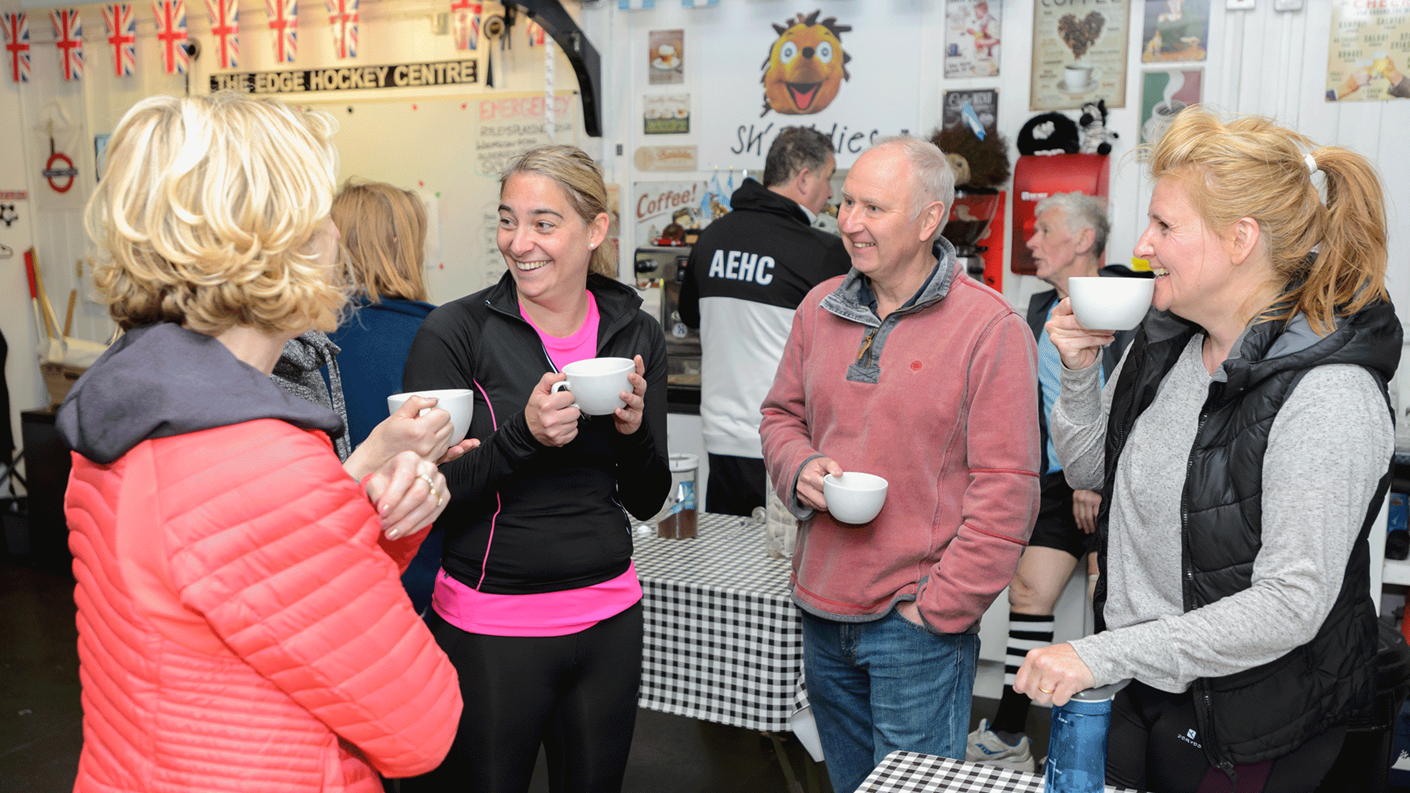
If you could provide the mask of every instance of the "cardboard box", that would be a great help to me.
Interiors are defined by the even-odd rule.
[[[86,371],[86,367],[78,367],[66,364],[47,362],[39,364],[52,405],[59,405],[63,400],[76,380]]]

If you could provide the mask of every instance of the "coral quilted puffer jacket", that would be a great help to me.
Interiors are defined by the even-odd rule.
[[[299,791],[382,791],[374,770],[393,777],[421,774],[439,765],[453,738],[462,706],[455,672],[411,606],[397,579],[425,532],[393,543],[384,539],[375,512],[359,486],[342,469],[326,435],[269,418],[143,441],[108,466],[76,454],[66,500],[76,586],[85,739],[75,791],[254,791],[276,793]]]

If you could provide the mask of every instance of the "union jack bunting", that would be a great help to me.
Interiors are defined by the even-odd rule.
[[[451,7],[453,34],[456,50],[477,50],[477,42],[479,35],[483,3],[466,0],[453,0]]]
[[[326,0],[335,49],[338,59],[356,58],[359,14],[358,10],[359,0]]]
[[[715,6],[719,4],[719,0],[681,0],[682,6],[687,8],[691,8]]]
[[[297,0],[265,0],[269,28],[274,32],[274,54],[277,62],[288,63],[294,62],[297,51],[298,22],[297,17]]]
[[[26,13],[3,13],[3,29],[6,55],[11,67],[13,82],[28,82],[30,78],[31,62],[30,47],[30,34]]]
[[[543,46],[545,42],[545,32],[544,28],[534,21],[530,20],[526,25],[527,43],[529,47]]]
[[[618,0],[618,6],[619,10],[640,10],[653,9],[655,6],[655,0]]]
[[[239,30],[237,0],[205,0],[211,24],[211,35],[217,42],[217,69],[236,69],[239,50]]]
[[[130,3],[104,5],[103,14],[109,42],[113,49],[115,72],[115,76],[132,76],[135,68],[135,19]]]
[[[83,44],[81,20],[77,9],[58,9],[50,12],[50,20],[54,31],[55,45],[59,55],[61,70],[65,80],[81,80],[83,69]]]
[[[188,57],[184,45],[187,40],[187,24],[184,0],[153,0],[153,9],[157,25],[157,37],[166,74],[186,74]]]

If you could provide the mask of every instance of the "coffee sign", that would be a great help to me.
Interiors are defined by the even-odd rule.
[[[1129,0],[1041,0],[1034,5],[1034,27],[1030,105],[1033,110],[1042,111],[1076,109],[1104,98],[1107,108],[1125,108],[1126,57],[1129,26]]]
[[[682,146],[641,146],[636,149],[633,160],[638,171],[698,171],[697,145],[684,145]]]

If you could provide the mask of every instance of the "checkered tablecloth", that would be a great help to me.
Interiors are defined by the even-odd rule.
[[[800,682],[803,654],[800,614],[789,598],[790,561],[765,555],[763,527],[736,516],[700,514],[697,539],[659,539],[650,527],[640,526],[634,532],[634,564],[643,589],[645,637],[640,707],[749,729],[786,731]]]
[[[912,752],[898,751],[887,755],[882,762],[863,782],[856,793],[1041,793],[1045,787],[1042,775],[1004,769]],[[1107,793],[1131,793],[1122,789],[1107,786]]]

